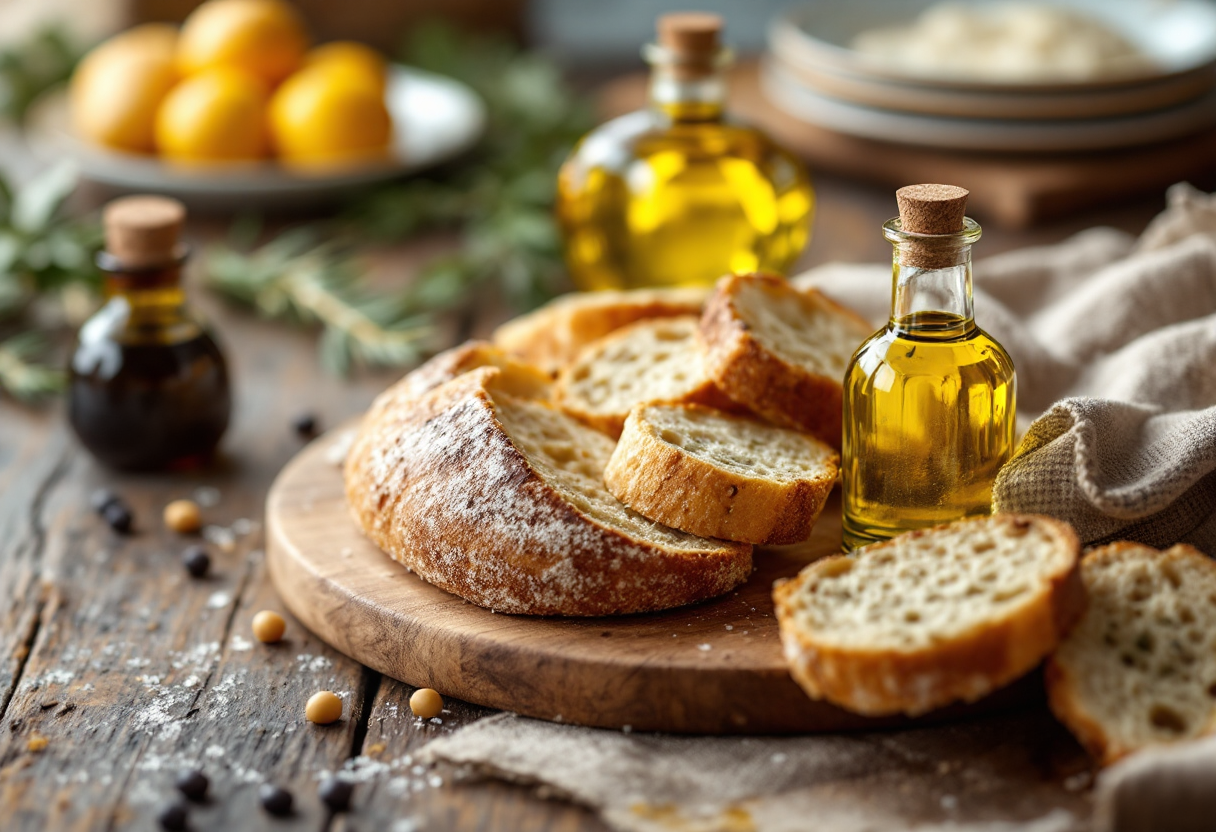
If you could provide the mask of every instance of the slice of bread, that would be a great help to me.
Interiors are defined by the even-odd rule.
[[[1216,733],[1216,563],[1189,546],[1180,545],[1163,552],[1131,542],[1118,542],[1090,551],[1082,561],[1081,573],[1090,601],[1085,615],[1046,666],[1045,675],[1051,709],[1097,759],[1107,765],[1143,747]]]
[[[399,407],[383,407],[375,418],[365,419],[344,466],[347,498],[359,526],[381,549],[429,582],[486,608],[509,613],[584,616],[653,611],[687,604],[729,591],[746,580],[751,570],[751,546],[697,537],[656,524],[624,507],[604,487],[601,476],[615,443],[544,402],[517,398],[499,387],[505,372],[494,366],[470,371]]]
[[[873,333],[872,327],[857,315],[813,290],[799,291],[783,279],[761,273],[723,277],[707,304],[699,327],[705,350],[705,367],[711,379],[732,400],[779,426],[810,432],[839,450],[841,443],[843,376],[854,351]]]
[[[493,334],[493,344],[509,353],[554,374],[577,357],[578,353],[589,344],[622,327],[640,320],[699,314],[710,292],[702,287],[627,291],[580,292],[562,296],[530,313],[504,323]]]
[[[616,437],[620,435],[627,417],[635,405],[654,403],[699,403],[714,407],[737,410],[742,409],[725,396],[707,376],[697,340],[698,322],[694,316],[641,321],[623,328],[588,346],[558,377],[554,398],[561,408],[590,426]]]
[[[781,637],[793,677],[812,698],[826,700],[863,715],[921,714],[957,700],[972,702],[1029,671],[1056,648],[1083,611],[1085,597],[1078,566],[1079,542],[1071,526],[1039,515],[1006,515],[969,519],[904,535],[845,556],[833,556],[816,562],[773,590]]]
[[[452,379],[479,367],[496,367],[502,371],[495,381],[499,389],[508,390],[516,397],[546,399],[551,396],[552,380],[538,368],[516,360],[488,342],[472,340],[437,354],[401,379],[376,398],[363,419],[378,418],[382,411],[389,408],[402,409],[431,390]]]
[[[757,544],[791,544],[807,539],[838,476],[839,456],[831,448],[808,435],[696,405],[642,405],[631,412],[603,476],[610,491],[625,504],[649,518],[693,534]]]

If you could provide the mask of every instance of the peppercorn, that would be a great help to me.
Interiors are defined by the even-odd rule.
[[[269,783],[264,783],[259,790],[259,801],[262,808],[270,814],[279,817],[287,816],[292,812],[293,800],[291,793],[284,789]]]
[[[102,516],[112,529],[121,534],[126,534],[130,532],[133,524],[133,515],[129,508],[120,502],[116,501],[110,503],[103,509]]]
[[[304,438],[308,438],[314,436],[317,431],[317,420],[314,414],[305,412],[298,415],[293,419],[293,428],[298,435]]]
[[[201,802],[205,799],[209,786],[209,781],[205,774],[196,769],[188,769],[180,772],[175,781],[175,786],[185,797],[194,802]]]
[[[157,816],[157,820],[161,828],[170,832],[180,832],[187,829],[188,813],[187,807],[179,801],[175,801],[162,807]]]
[[[319,787],[318,794],[322,802],[334,813],[341,813],[349,810],[354,787],[352,783],[334,776],[330,776],[323,781]]]
[[[210,557],[204,547],[196,545],[188,548],[182,553],[182,561],[185,568],[192,577],[198,579],[205,577],[209,570],[211,562]]]

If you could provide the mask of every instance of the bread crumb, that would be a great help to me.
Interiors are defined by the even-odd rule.
[[[34,753],[38,753],[44,750],[49,745],[49,740],[42,735],[34,734],[29,739],[27,743],[27,751]]]
[[[382,753],[386,750],[386,744],[377,742],[368,747],[366,751],[366,756],[376,756]]]

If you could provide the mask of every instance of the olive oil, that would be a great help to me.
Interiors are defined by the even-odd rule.
[[[799,161],[753,128],[730,121],[724,115],[725,84],[722,75],[730,54],[717,43],[722,20],[712,15],[685,13],[660,17],[659,42],[645,50],[653,68],[650,108],[608,122],[585,137],[564,164],[559,175],[557,211],[564,235],[567,265],[577,286],[585,290],[670,286],[710,285],[725,273],[759,271],[784,273],[806,246],[814,207],[814,192]]]
[[[1001,345],[976,325],[972,314],[970,247],[980,236],[980,227],[968,218],[959,233],[928,235],[905,231],[901,219],[886,223],[885,234],[895,245],[893,311],[889,324],[860,346],[847,369],[844,382],[843,479],[844,549],[849,550],[912,530],[991,512],[991,490],[998,471],[1014,451],[1016,379],[1012,361]]]
[[[178,202],[157,197],[131,197],[111,203],[106,212],[107,250],[97,258],[105,277],[106,303],[80,329],[70,367],[68,418],[82,444],[103,463],[114,468],[139,470],[191,468],[207,462],[228,425],[231,403],[226,360],[213,338],[189,312],[180,279],[187,253],[176,243],[184,212]]]

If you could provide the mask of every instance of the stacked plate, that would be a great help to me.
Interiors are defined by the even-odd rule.
[[[1137,70],[1109,78],[1074,80],[1039,77],[1005,81],[911,70],[853,48],[861,33],[912,23],[934,0],[820,0],[785,12],[770,28],[770,52],[763,65],[762,85],[766,95],[781,108],[803,120],[844,134],[905,144],[957,150],[1031,152],[1037,153],[1110,149],[1165,141],[1193,134],[1216,125],[1216,4],[1201,0],[1055,0],[1052,5],[1096,20],[1134,46],[1147,60]],[[1008,0],[971,0],[968,9],[1010,5]]]

